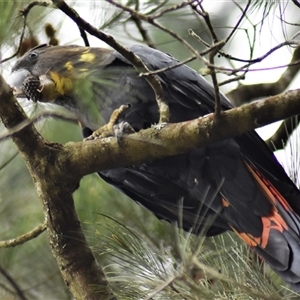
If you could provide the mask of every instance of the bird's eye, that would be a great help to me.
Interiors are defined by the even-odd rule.
[[[28,54],[28,57],[31,59],[35,58],[39,55],[35,52],[32,52]]]

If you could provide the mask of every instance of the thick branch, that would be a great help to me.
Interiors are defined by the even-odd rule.
[[[227,94],[228,98],[237,106],[247,103],[260,97],[266,97],[270,95],[276,95],[283,92],[289,85],[298,73],[300,68],[300,47],[297,47],[294,52],[290,64],[285,71],[277,81],[272,83],[265,83],[249,85],[240,85],[237,89],[233,90]],[[281,125],[273,136],[266,141],[271,149],[282,149],[286,143],[289,137],[299,122],[300,118],[297,119],[297,123],[295,117],[291,119],[287,119]]]
[[[283,92],[286,89],[297,74],[300,68],[300,47],[297,47],[294,52],[290,65],[276,82],[270,83],[264,83],[249,85],[240,85],[235,89],[228,93],[227,96],[237,107],[243,104],[248,103],[259,98],[267,97],[271,95],[276,95]],[[298,61],[298,64],[293,64]]]
[[[198,147],[203,147],[223,140],[232,137],[238,136],[256,128],[266,125],[284,118],[290,117],[300,112],[300,89],[287,92],[267,99],[261,102],[257,102],[246,105],[223,112],[216,122],[213,114],[197,119],[185,122],[172,124],[167,124],[165,127],[157,126],[123,138],[120,146],[116,138],[109,138],[100,140],[77,143],[72,142],[65,145],[63,151],[65,152],[58,164],[62,168],[68,168],[73,173],[78,173],[83,176],[97,171],[121,166],[136,165],[162,157],[174,155],[188,151]]]
[[[30,124],[18,132],[12,133],[12,138],[23,157],[30,172],[43,205],[51,249],[57,261],[63,277],[67,285],[76,299],[105,299],[112,298],[107,282],[101,269],[97,264],[93,255],[87,244],[75,210],[72,194],[75,189],[78,185],[80,177],[75,174],[70,174],[67,169],[65,174],[55,165],[63,148],[61,145],[46,143],[31,124]],[[9,87],[0,75],[0,116],[7,129],[17,126],[20,122],[26,122],[27,118],[24,112],[15,99]]]

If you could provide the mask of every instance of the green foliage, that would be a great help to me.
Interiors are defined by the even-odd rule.
[[[13,17],[11,16],[16,16],[16,12],[22,8],[23,4],[19,1],[11,0],[13,1],[0,1],[0,29],[1,27],[0,34],[0,45],[3,46],[9,47],[14,45],[15,43],[15,39],[18,35],[20,29],[22,25],[22,19],[20,18]],[[16,36],[11,36],[14,34]]]
[[[154,240],[148,237],[150,230],[146,233],[124,225],[110,217],[99,215],[101,220],[95,228],[94,237],[90,240],[90,244],[95,244],[94,249],[101,256],[105,255],[110,262],[105,269],[109,281],[118,299],[275,299],[298,299],[295,293],[281,288],[276,275],[269,269],[262,262],[256,255],[229,234],[207,240],[200,236],[195,236],[175,228],[167,230],[164,235],[171,237],[172,242],[164,245],[164,240]],[[89,230],[88,237],[93,234]]]

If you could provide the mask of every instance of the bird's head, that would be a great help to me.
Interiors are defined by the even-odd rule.
[[[9,80],[9,84],[19,92],[19,94],[22,94],[22,85],[27,77],[32,77],[39,78],[41,82],[41,88],[46,88],[41,101],[46,102],[54,101],[57,96],[67,95],[73,92],[81,81],[88,78],[97,69],[102,68],[110,62],[109,59],[112,51],[107,49],[83,47],[73,45],[71,46],[54,46],[40,45],[30,50],[21,57],[12,68],[12,74]],[[47,90],[48,86],[52,87]]]
[[[83,118],[95,119],[101,105],[100,96],[102,87],[105,86],[105,74],[101,71],[114,60],[113,51],[108,49],[100,48],[93,48],[77,46],[54,46],[40,45],[30,50],[21,57],[12,68],[12,72],[8,82],[15,92],[18,97],[26,97],[34,101],[49,102],[55,103],[65,107],[74,112],[82,123],[88,123]],[[93,122],[98,124],[98,121]]]

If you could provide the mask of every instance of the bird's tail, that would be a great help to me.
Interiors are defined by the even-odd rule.
[[[268,199],[273,204],[269,215],[261,217],[262,225],[263,229],[260,237],[255,237],[246,233],[240,233],[233,229],[236,233],[262,257],[284,281],[286,281],[295,291],[300,292],[300,218],[294,211],[285,199],[269,180],[264,177],[254,166],[247,164],[247,167],[257,181],[263,192]]]

